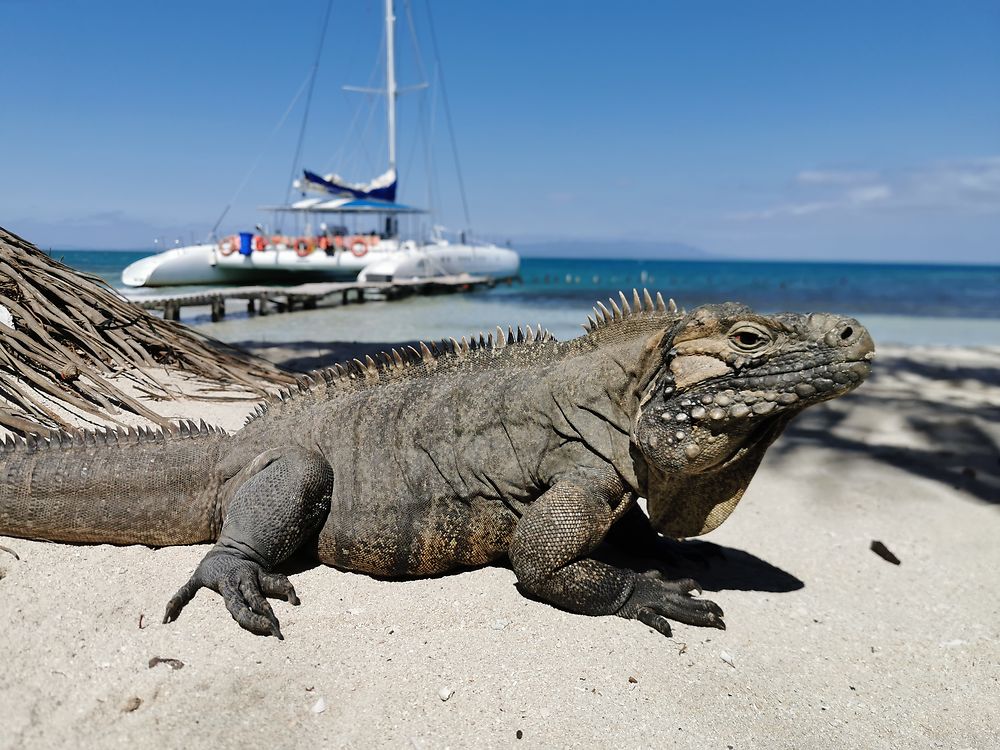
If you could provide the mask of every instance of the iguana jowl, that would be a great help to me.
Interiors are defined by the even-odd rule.
[[[266,596],[298,602],[291,583],[274,568],[300,548],[331,566],[382,576],[426,575],[509,557],[522,591],[573,612],[635,618],[669,635],[668,618],[689,624],[722,627],[722,612],[716,604],[690,595],[698,584],[619,568],[590,557],[610,529],[643,495],[654,528],[670,536],[695,536],[717,527],[737,504],[767,449],[791,418],[809,405],[842,395],[865,380],[875,351],[869,333],[855,320],[827,314],[760,315],[733,303],[701,307],[687,314],[636,292],[596,311],[583,337],[558,343],[540,329],[505,333],[397,352],[316,373],[295,391],[271,400],[235,435],[184,423],[172,432],[102,431],[7,443],[0,459],[0,534],[70,542],[170,545],[217,541],[192,576],[168,604],[164,621],[173,621],[202,585],[219,592],[237,623],[254,633],[281,635]]]

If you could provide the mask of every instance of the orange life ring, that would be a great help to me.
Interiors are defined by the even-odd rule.
[[[239,241],[238,237],[234,235],[234,236],[227,237],[220,241],[218,246],[220,253],[224,256],[229,256],[239,248]]]
[[[255,236],[253,240],[253,249],[256,251],[264,251],[267,247],[267,240],[262,236]]]
[[[350,245],[350,251],[355,257],[362,258],[368,251],[368,244],[361,237],[354,237]]]
[[[303,237],[298,239],[295,243],[296,254],[300,257],[305,257],[311,254],[314,248],[313,242],[309,239]]]

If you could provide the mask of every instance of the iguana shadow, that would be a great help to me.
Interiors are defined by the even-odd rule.
[[[660,538],[653,556],[637,556],[604,544],[592,556],[607,563],[641,572],[658,569],[672,579],[693,578],[707,591],[737,590],[782,593],[798,590],[804,587],[804,582],[792,574],[746,551],[700,540],[678,541]],[[322,564],[305,552],[306,544],[302,551],[280,565],[280,571],[286,574],[300,573]],[[478,568],[461,568],[430,576],[372,576],[380,580],[403,582],[421,579],[442,578],[471,572]],[[489,566],[510,569],[509,559],[502,558]]]
[[[388,342],[350,342],[304,340],[292,342],[285,342],[270,344],[253,341],[239,341],[235,346],[277,363],[285,370],[300,373],[305,373],[370,355],[374,357],[393,348],[400,349],[408,345],[415,346],[419,345],[419,341]]]
[[[670,579],[693,578],[707,591],[737,590],[782,593],[798,590],[805,586],[804,582],[792,574],[747,551],[702,540],[673,540],[661,537],[657,540],[655,553],[637,557],[607,544],[598,550],[594,557],[609,563],[641,572],[659,570]]]

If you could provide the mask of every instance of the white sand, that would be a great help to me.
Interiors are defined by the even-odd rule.
[[[909,350],[881,353],[875,378],[855,395],[807,413],[772,450],[738,511],[708,539],[725,552],[695,573],[727,614],[727,632],[677,625],[670,640],[633,621],[570,615],[519,595],[510,569],[495,567],[427,580],[387,583],[318,566],[292,576],[303,606],[275,604],[287,641],[256,637],[239,630],[215,595],[203,591],[174,624],[160,625],[164,604],[208,550],[206,546],[163,549],[70,546],[1,538],[21,559],[0,551],[0,747],[174,747],[207,748],[383,747],[983,748],[1000,746],[1000,543],[1000,350]],[[897,568],[868,550],[872,539],[881,539],[903,562]],[[237,426],[246,407],[212,405],[209,412]],[[180,659],[184,668],[147,665],[152,657]],[[442,688],[455,691],[446,702],[438,696]]]

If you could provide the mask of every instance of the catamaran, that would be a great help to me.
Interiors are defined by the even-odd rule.
[[[356,279],[376,281],[468,273],[500,280],[517,276],[520,260],[516,251],[489,243],[467,241],[464,233],[458,242],[448,242],[437,227],[429,238],[402,238],[399,219],[427,212],[397,201],[396,140],[396,101],[399,93],[395,67],[395,20],[393,0],[385,0],[386,87],[378,91],[386,96],[388,167],[385,173],[366,183],[351,183],[336,174],[320,175],[307,169],[292,185],[298,192],[318,194],[285,205],[268,207],[264,210],[301,216],[303,232],[295,234],[267,233],[259,224],[256,232],[242,232],[203,243],[174,248],[133,262],[121,272],[123,284],[132,287],[304,281],[319,279]]]

